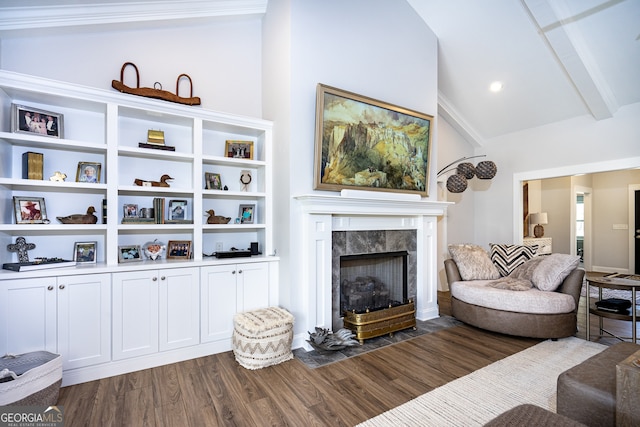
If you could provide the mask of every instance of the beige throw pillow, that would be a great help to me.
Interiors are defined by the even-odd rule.
[[[486,250],[479,246],[470,244],[449,244],[448,248],[452,258],[456,264],[463,280],[491,280],[500,278],[500,274],[498,270],[492,262]]]
[[[554,291],[561,285],[563,281],[579,264],[579,257],[571,255],[554,253],[549,255],[535,257],[515,269],[508,277],[519,279],[527,279],[531,281],[536,288],[545,291]]]

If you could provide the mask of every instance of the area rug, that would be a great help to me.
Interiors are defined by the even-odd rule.
[[[308,352],[301,348],[293,350],[294,356],[304,363],[304,364],[313,369],[333,363],[396,343],[422,335],[431,333],[451,327],[460,325],[463,323],[450,316],[441,316],[437,318],[425,321],[416,320],[416,331],[410,328],[405,330],[396,332],[391,337],[387,334],[382,336],[366,340],[363,345],[348,347],[342,350],[327,352],[320,352],[313,350]]]
[[[530,403],[555,412],[557,378],[559,374],[607,348],[601,344],[572,337],[554,341],[548,340],[494,363],[463,377],[457,379],[358,425],[362,427],[412,426],[481,426],[507,410],[524,403]]]

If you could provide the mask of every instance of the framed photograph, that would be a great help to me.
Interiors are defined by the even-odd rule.
[[[167,259],[190,259],[191,255],[191,249],[192,241],[187,241],[169,240],[167,247]]]
[[[44,198],[40,197],[25,197],[13,196],[16,225],[17,224],[39,224],[48,223]]]
[[[77,167],[76,182],[93,183],[99,183],[101,176],[101,163],[79,162]]]
[[[137,218],[138,216],[138,205],[136,204],[124,204],[123,207],[123,217],[126,218]]]
[[[63,138],[63,115],[59,113],[55,113],[21,105],[16,104],[12,104],[12,111],[11,130],[15,133],[27,133],[58,138]]]
[[[141,261],[142,259],[141,253],[141,249],[139,245],[130,245],[126,246],[118,246],[118,261],[121,263],[137,261]]]
[[[225,147],[225,157],[243,159],[254,159],[254,145],[252,141],[227,140]]]
[[[187,220],[187,214],[188,204],[187,200],[169,200],[169,213],[168,220]]]
[[[254,222],[256,204],[239,204],[239,212],[238,216],[241,224],[253,224]]]
[[[96,263],[97,242],[92,241],[90,242],[76,242],[74,246],[74,255],[73,259],[76,263],[81,264]]]
[[[324,85],[318,83],[316,95],[316,116],[314,182],[314,189],[338,191],[345,189],[410,193],[428,196],[429,172],[433,117],[425,114]]]
[[[221,177],[219,173],[213,173],[205,172],[206,189],[218,190],[222,190],[222,186]]]

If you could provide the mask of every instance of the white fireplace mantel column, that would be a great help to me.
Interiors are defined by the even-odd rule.
[[[304,314],[296,322],[301,321],[307,331],[313,331],[315,327],[332,329],[332,232],[350,230],[392,230],[413,229],[417,231],[417,256],[416,319],[425,320],[438,317],[437,294],[437,217],[445,214],[446,208],[450,203],[425,200],[408,195],[392,193],[362,197],[315,195],[294,196],[302,214],[302,224],[300,236],[302,252],[300,256],[304,287],[301,291]],[[311,349],[306,341],[308,334],[294,336],[294,347],[303,347]]]

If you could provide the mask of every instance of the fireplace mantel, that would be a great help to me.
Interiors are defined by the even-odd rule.
[[[311,214],[354,215],[396,216],[401,215],[423,215],[442,216],[450,202],[435,202],[412,197],[408,195],[391,193],[382,193],[377,197],[368,194],[372,192],[366,192],[367,196],[358,197],[317,195],[303,195],[294,197],[302,207],[304,213]]]
[[[343,192],[342,195],[301,195],[293,197],[301,216],[301,269],[305,285],[300,290],[299,296],[304,303],[304,310],[295,314],[297,323],[303,326],[302,331],[313,331],[315,327],[332,328],[332,255],[332,232],[346,230],[371,230],[412,229],[417,231],[417,272],[416,319],[423,320],[438,317],[437,296],[437,217],[445,214],[447,206],[451,203],[425,200],[416,195],[378,192]],[[294,336],[294,347],[300,346],[311,349],[305,339],[309,337],[306,333]]]

